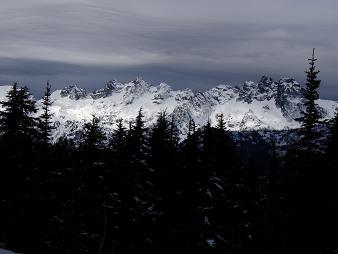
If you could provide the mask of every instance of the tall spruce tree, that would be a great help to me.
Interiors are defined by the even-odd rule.
[[[199,250],[201,241],[201,210],[199,206],[200,202],[200,197],[201,191],[200,184],[201,178],[200,180],[201,165],[198,139],[199,139],[194,120],[190,118],[188,126],[188,131],[184,146],[183,145],[181,156],[181,176],[179,192],[180,192],[179,198],[180,202],[179,203],[182,213],[180,222],[182,229],[179,236],[180,242],[179,248],[182,253],[194,253]]]
[[[88,122],[84,124],[82,132],[82,141],[83,139],[82,146],[83,148],[86,153],[94,155],[98,150],[102,148],[105,137],[103,130],[100,124],[100,119],[95,116],[96,115],[92,115],[92,119]]]
[[[152,129],[150,139],[150,166],[153,171],[154,187],[153,198],[155,205],[156,212],[153,212],[153,220],[157,220],[156,228],[161,228],[160,232],[154,235],[158,240],[162,249],[161,252],[166,253],[171,252],[173,245],[173,240],[175,240],[175,226],[174,228],[175,218],[178,214],[176,203],[177,179],[177,162],[176,153],[177,145],[175,137],[175,127],[173,121],[170,122],[165,111],[159,113],[157,120]]]
[[[16,82],[6,96],[7,100],[0,102],[0,104],[4,110],[0,112],[0,130],[3,138],[8,139],[7,141],[11,143],[21,138],[33,138],[33,134],[35,133],[36,121],[32,114],[36,112],[35,102],[32,96],[29,92],[27,87],[19,88],[18,87]]]
[[[301,117],[296,120],[301,121],[302,131],[303,136],[302,140],[305,147],[310,149],[313,148],[313,143],[317,135],[315,128],[321,116],[316,101],[319,97],[318,91],[317,91],[320,85],[321,81],[317,79],[317,75],[320,71],[316,70],[315,62],[318,60],[315,57],[315,49],[313,49],[312,58],[308,59],[310,64],[309,70],[306,71],[307,77],[306,87],[304,93],[304,97],[305,103],[304,101],[305,110],[301,112]]]
[[[123,147],[125,145],[126,137],[126,129],[123,125],[123,120],[121,117],[117,122],[117,127],[114,131],[113,129],[112,138],[110,142],[110,147],[112,148],[113,152],[118,153],[122,152],[124,150]]]
[[[149,182],[151,172],[148,168],[146,157],[147,156],[146,131],[144,124],[144,115],[141,107],[134,122],[130,124],[126,139],[126,154],[124,166],[124,171],[122,177],[124,184],[119,191],[121,202],[121,209],[119,213],[120,217],[119,222],[119,231],[120,243],[117,249],[119,253],[131,253],[134,251],[140,251],[147,246],[147,236],[149,233],[149,228],[147,228],[146,224],[148,217],[148,211],[152,209],[152,202],[151,202],[149,189],[150,181]]]
[[[34,147],[33,142],[36,132],[36,121],[33,115],[36,111],[34,100],[26,87],[20,88],[15,83],[7,95],[7,100],[0,102],[3,109],[0,113],[0,129],[1,133],[0,142],[0,153],[3,158],[0,173],[0,192],[2,216],[1,217],[1,228],[0,238],[5,237],[0,242],[10,247],[15,246],[20,250],[27,253],[31,253],[33,246],[36,247],[36,231],[37,227],[32,227],[32,223],[36,223],[34,211],[34,200],[38,200],[34,195],[36,188],[35,176],[33,171],[33,157]],[[27,234],[28,230],[32,230],[30,234]]]
[[[53,115],[50,111],[50,106],[51,106],[53,102],[51,100],[51,86],[49,82],[50,81],[47,81],[46,88],[42,102],[42,112],[38,119],[38,123],[39,131],[40,136],[43,147],[45,149],[48,147],[50,139],[50,135],[51,131],[53,128],[52,124],[52,120],[51,120]]]

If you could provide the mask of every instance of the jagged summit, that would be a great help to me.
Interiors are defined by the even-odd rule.
[[[76,85],[72,85],[60,90],[53,91],[52,98],[54,103],[51,109],[54,116],[56,128],[53,135],[55,139],[65,134],[75,137],[85,122],[89,120],[93,114],[100,118],[108,134],[114,128],[118,118],[123,118],[126,124],[134,119],[141,106],[145,116],[146,125],[150,126],[154,123],[159,112],[164,110],[175,119],[182,135],[184,135],[190,118],[193,118],[198,126],[205,125],[209,118],[213,122],[217,114],[223,113],[226,120],[227,128],[238,131],[245,130],[271,129],[276,130],[295,128],[300,124],[294,120],[298,117],[302,109],[302,86],[292,78],[282,78],[276,81],[265,75],[258,82],[246,81],[241,88],[225,84],[221,84],[206,91],[194,93],[191,89],[175,90],[169,85],[164,82],[153,86],[141,78],[125,83],[114,80],[108,82],[101,88],[90,93]],[[323,118],[332,118],[338,103],[327,100],[318,100]],[[0,93],[1,100],[5,99],[5,88],[1,88]]]
[[[84,98],[88,95],[87,94],[86,90],[79,87],[75,84],[76,85],[70,85],[63,89],[60,93],[61,97],[69,97],[70,99],[77,100]]]

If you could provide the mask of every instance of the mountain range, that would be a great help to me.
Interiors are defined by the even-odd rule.
[[[165,83],[154,86],[139,78],[127,83],[121,83],[116,80],[110,81],[101,89],[90,92],[76,85],[71,85],[61,90],[54,91],[51,96],[53,103],[51,110],[56,125],[52,135],[54,141],[64,135],[76,138],[84,123],[90,120],[93,114],[101,119],[101,123],[107,134],[115,128],[118,119],[122,118],[126,126],[134,119],[141,107],[142,109],[146,126],[150,126],[155,123],[158,113],[165,110],[169,117],[173,117],[178,127],[182,138],[186,134],[189,120],[193,119],[198,127],[206,124],[209,119],[214,125],[217,114],[223,113],[227,128],[232,131],[269,130],[286,130],[298,128],[300,124],[295,120],[303,109],[303,86],[291,78],[281,78],[278,82],[267,76],[263,76],[259,82],[245,81],[242,87],[221,84],[208,90],[195,92],[190,89],[175,90]],[[319,99],[318,104],[323,119],[329,119],[333,117],[338,106],[336,101]],[[7,92],[12,86],[0,86],[0,100],[5,100]],[[41,100],[36,104],[40,108]]]

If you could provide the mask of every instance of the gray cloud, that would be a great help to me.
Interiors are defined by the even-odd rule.
[[[303,82],[305,78],[304,71],[307,67],[307,59],[313,46],[317,48],[319,61],[320,77],[323,81],[322,92],[323,97],[338,99],[336,67],[338,63],[338,20],[336,12],[338,5],[336,0],[328,0],[320,2],[312,0],[226,0],[141,0],[2,0],[0,4],[0,82],[24,81],[35,91],[39,90],[46,79],[52,80],[56,89],[70,83],[79,83],[89,89],[97,88],[110,79],[115,78],[129,80],[139,75],[152,82],[166,81],[176,88],[180,88],[188,86],[194,89],[204,89],[219,83],[225,82],[238,84],[247,79],[258,79],[261,74],[268,74],[277,79],[283,76],[292,76]]]

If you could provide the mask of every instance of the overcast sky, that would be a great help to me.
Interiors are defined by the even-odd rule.
[[[7,84],[16,81],[22,82],[30,87],[35,93],[42,88],[45,80],[50,79],[54,88],[59,88],[69,84],[76,83],[89,89],[101,88],[108,80],[115,79],[123,81],[133,80],[137,76],[141,76],[146,80],[153,83],[164,81],[176,88],[189,87],[196,90],[203,90],[220,83],[240,84],[247,80],[259,80],[261,75],[266,74],[276,79],[287,76],[294,77],[303,83],[305,79],[304,71],[313,47],[317,48],[318,66],[321,71],[319,76],[322,81],[321,95],[325,98],[338,99],[338,0],[145,0],[0,0],[0,84]]]

